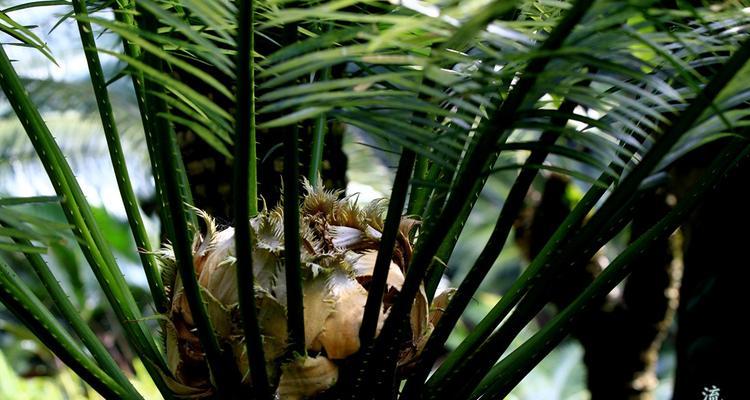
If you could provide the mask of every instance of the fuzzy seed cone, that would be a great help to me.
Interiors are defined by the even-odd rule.
[[[309,356],[299,358],[282,365],[281,360],[287,349],[286,295],[282,207],[265,210],[251,220],[253,243],[246,244],[252,248],[255,298],[263,341],[267,371],[272,381],[278,385],[277,394],[283,399],[302,399],[312,397],[332,387],[338,379],[338,363],[358,351],[360,326],[379,246],[386,203],[382,200],[360,207],[347,198],[341,200],[341,193],[326,191],[306,185],[307,192],[301,206],[301,260],[304,302],[305,341]],[[196,236],[193,246],[194,267],[213,326],[222,344],[233,350],[235,362],[249,385],[248,360],[244,343],[244,335],[240,321],[236,278],[234,228],[219,229],[210,216],[200,213],[207,226],[204,234]],[[175,273],[175,259],[170,247],[160,252],[164,278],[170,303],[164,335],[168,363],[172,376],[166,380],[183,397],[198,398],[212,395],[211,381],[179,275]],[[404,282],[404,271],[412,255],[412,245],[408,236],[418,221],[404,218],[402,222],[387,278],[387,289],[377,327],[378,332]],[[422,288],[416,299],[410,316],[412,339],[401,351],[400,366],[409,363],[417,357],[432,329],[436,310],[441,311],[445,304],[430,308]],[[441,302],[447,298],[439,296],[435,299]]]

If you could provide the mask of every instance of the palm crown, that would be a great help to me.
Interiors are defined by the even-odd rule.
[[[604,296],[634,268],[633,261],[656,240],[670,235],[701,199],[747,155],[744,127],[748,92],[745,63],[750,56],[745,9],[734,3],[676,9],[647,1],[508,2],[504,1],[391,2],[363,1],[281,2],[277,1],[123,0],[102,4],[73,0],[70,15],[77,23],[119,187],[156,309],[169,316],[165,352],[146,324],[68,164],[4,50],[0,47],[0,84],[49,175],[65,215],[128,340],[166,399],[198,393],[230,398],[251,390],[254,398],[328,396],[336,398],[501,398],[567,334],[588,305]],[[12,205],[35,199],[0,199],[0,222],[11,230],[2,246],[25,254],[80,343],[5,264],[0,262],[0,299],[61,359],[106,398],[141,398],[76,312],[28,238],[11,233],[31,228],[13,219]],[[592,184],[526,270],[476,328],[429,376],[448,336],[501,251],[532,181],[541,168],[561,172]],[[401,149],[388,208],[352,209],[355,232],[337,228],[325,210],[321,228],[309,205],[318,196],[342,208],[335,195],[316,190],[300,195],[299,152],[311,152],[309,179],[316,188],[326,131],[333,120],[362,130]],[[532,338],[498,362],[512,340],[547,301],[547,289],[558,275],[588,260],[631,221],[646,190],[663,180],[666,169],[684,154],[710,141],[722,147],[704,174],[668,214],[629,245],[575,300]],[[146,234],[129,178],[98,54],[113,55],[124,64],[137,96],[169,249],[164,259],[174,273],[163,276]],[[446,261],[485,182],[492,172],[509,169],[519,171],[483,251],[426,334],[428,313],[414,310],[431,303]],[[202,237],[175,134],[175,128],[188,129],[234,163],[234,231],[216,231],[212,223]],[[258,137],[284,137],[283,205],[259,211],[256,143]],[[5,9],[0,29],[19,43],[53,56],[32,30],[14,22],[11,9]],[[260,226],[268,223],[272,239],[283,239],[283,263],[276,262],[273,283],[262,276],[261,250],[272,253]],[[334,285],[315,287],[315,265],[351,284],[346,311],[336,303],[344,296]],[[233,271],[228,278],[203,275],[230,255],[208,263],[210,253],[232,250]],[[95,29],[110,31],[122,38],[122,50],[97,49]],[[348,234],[371,240],[362,248],[326,247],[322,239],[335,241]],[[321,342],[321,332],[358,343],[345,351]],[[314,316],[315,298],[334,297],[330,311]],[[403,214],[421,222],[415,231],[403,230]],[[192,363],[205,374],[185,376],[184,363]],[[346,316],[322,331],[333,315]],[[114,18],[104,18],[97,11],[112,9]],[[517,154],[518,165],[500,154]],[[43,1],[18,7],[45,7]],[[370,264],[359,274],[362,258]]]

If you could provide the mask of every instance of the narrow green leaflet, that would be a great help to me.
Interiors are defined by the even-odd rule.
[[[131,391],[124,389],[111,377],[99,368],[79,347],[50,312],[4,261],[0,259],[0,301],[12,312],[58,357],[98,392],[107,399],[115,400],[117,399],[136,400],[140,398]]]
[[[82,241],[81,248],[115,313],[133,349],[142,357],[155,365],[165,366],[165,362],[154,341],[153,335],[147,331],[139,309],[105,240],[97,226],[90,208],[71,169],[36,107],[30,100],[2,46],[0,46],[0,84],[33,144],[38,155],[41,159],[57,193],[63,199],[62,205],[66,218],[74,228],[74,232]]]

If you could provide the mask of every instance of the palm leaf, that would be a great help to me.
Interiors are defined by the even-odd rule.
[[[299,279],[298,135],[300,127],[316,127],[310,178],[316,179],[326,121],[333,119],[361,129],[388,147],[402,149],[378,259],[361,333],[365,356],[354,375],[376,372],[366,388],[358,384],[347,387],[382,397],[392,396],[398,342],[415,295],[425,281],[431,294],[442,272],[434,258],[447,263],[477,198],[491,173],[511,169],[520,170],[490,240],[435,331],[408,386],[406,395],[418,395],[443,343],[500,252],[526,192],[540,169],[560,172],[594,184],[525,273],[464,342],[427,382],[428,394],[458,397],[503,395],[539,360],[530,354],[547,352],[569,327],[567,319],[555,320],[561,331],[544,330],[512,356],[493,367],[509,343],[547,301],[544,288],[568,263],[579,263],[627,225],[645,187],[659,181],[669,165],[696,147],[734,135],[746,124],[748,91],[744,69],[748,18],[733,5],[717,10],[676,11],[630,1],[504,2],[455,1],[438,4],[418,1],[396,4],[356,0],[287,2],[270,0],[255,3],[250,27],[231,2],[138,0],[138,14],[132,2],[118,3],[115,21],[86,16],[81,2],[76,2],[80,24],[94,23],[122,37],[126,52],[99,49],[127,64],[137,93],[168,237],[174,244],[211,371],[219,390],[233,387],[233,371],[221,372],[222,355],[209,320],[201,313],[200,291],[194,281],[189,245],[190,193],[174,138],[173,124],[187,127],[228,158],[230,145],[236,150],[238,222],[254,214],[253,137],[243,135],[254,126],[285,134],[284,208],[291,351],[305,353],[303,307]],[[409,209],[424,220],[404,285],[373,348],[367,346],[373,337],[385,266],[410,185]],[[47,159],[62,196],[78,193],[59,151]],[[69,217],[84,245],[103,245],[83,212]],[[244,299],[243,311],[249,352],[257,353],[257,336],[252,298]],[[117,273],[105,250],[93,249],[88,258],[102,270],[105,284]],[[574,316],[613,282],[596,283],[564,314]],[[0,79],[22,107],[18,115],[35,117],[27,130],[44,133],[43,125],[4,77]],[[6,25],[25,45],[42,46],[23,26]],[[692,205],[687,203],[656,226],[671,229]],[[635,248],[625,251],[611,277],[622,279]],[[252,260],[246,253],[241,259],[238,278],[247,284]],[[183,77],[200,82],[215,91],[209,95],[190,86]],[[153,356],[136,332],[131,332],[144,356]],[[256,46],[237,39],[252,30]],[[88,35],[87,55],[96,54],[93,36]],[[594,209],[594,217],[582,228],[579,223]],[[238,230],[237,241],[248,243],[249,236]],[[86,207],[82,197],[73,197],[75,207]],[[15,227],[8,234],[19,239],[23,232]],[[240,2],[241,15],[248,15],[248,3]],[[612,191],[600,207],[595,207],[611,186]],[[238,96],[227,82],[239,81]],[[39,147],[53,152],[51,139]],[[257,100],[247,86],[258,86]],[[718,162],[727,170],[735,160]],[[13,72],[8,61],[0,72]],[[666,232],[649,231],[654,238]]]
[[[103,371],[83,352],[49,311],[4,261],[0,259],[0,301],[10,310],[48,347],[64,362],[68,365],[91,386],[106,398],[139,399],[138,395],[125,389],[111,377]]]
[[[609,265],[582,294],[530,339],[492,368],[469,398],[476,399],[482,396],[497,397],[504,397],[536,363],[562,340],[576,319],[594,299],[604,297],[619,282],[629,274],[636,265],[632,263],[652,244],[659,238],[665,238],[671,234],[710,191],[714,190],[724,177],[744,159],[750,150],[744,141],[734,141],[719,154],[703,176],[692,188],[689,194],[659,222],[633,242],[614,260]]]
[[[132,321],[141,321],[141,315],[133,297],[127,286],[110,250],[96,224],[90,209],[70,168],[35,106],[30,101],[4,50],[0,46],[0,84],[20,119],[47,170],[57,194],[66,200],[62,203],[65,214],[75,233],[82,241],[81,249],[89,262],[125,332],[130,344],[144,359],[157,365],[164,365],[163,358],[142,323]]]

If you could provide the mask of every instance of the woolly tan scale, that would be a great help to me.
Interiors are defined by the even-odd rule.
[[[332,387],[338,379],[338,364],[359,350],[359,331],[382,232],[385,201],[379,200],[360,208],[350,198],[340,199],[341,192],[331,192],[305,183],[306,190],[301,209],[301,261],[303,282],[305,337],[308,355],[282,365],[281,360],[287,348],[286,299],[284,264],[283,216],[281,207],[263,211],[250,221],[254,240],[252,252],[255,283],[255,297],[263,340],[267,370],[272,382],[278,382],[277,395],[283,399],[302,399],[314,396]],[[199,212],[207,226],[205,235],[197,235],[193,245],[194,266],[211,321],[219,339],[233,350],[234,358],[245,379],[249,380],[248,361],[239,311],[235,265],[234,228],[219,230],[211,216]],[[170,305],[165,332],[167,361],[174,378],[169,378],[170,384],[177,393],[186,397],[197,398],[212,395],[209,375],[179,274],[175,274],[175,258],[170,247],[159,252]],[[412,340],[401,349],[399,365],[409,364],[418,356],[451,293],[445,292],[436,298],[430,313],[424,290],[420,290],[411,311]],[[387,280],[387,290],[379,318],[378,331],[404,281],[404,269],[413,254],[409,234],[418,222],[403,217]]]

